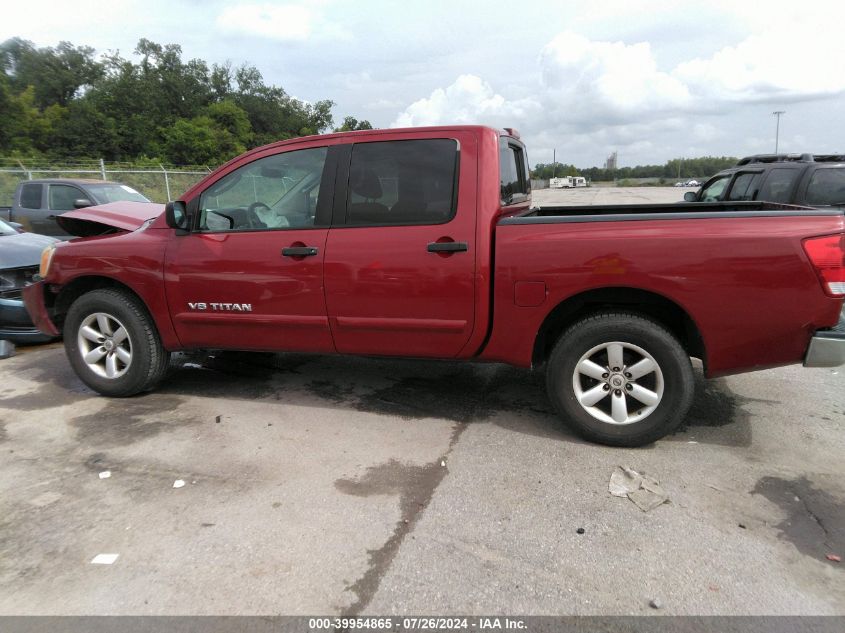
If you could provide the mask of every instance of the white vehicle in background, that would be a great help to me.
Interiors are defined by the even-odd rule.
[[[551,178],[549,182],[549,188],[564,188],[587,187],[587,183],[586,178],[575,176],[567,176],[561,177]]]

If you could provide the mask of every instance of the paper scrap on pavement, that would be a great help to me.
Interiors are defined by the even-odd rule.
[[[117,559],[120,554],[99,554],[91,560],[91,564],[112,565]]]
[[[180,488],[184,486],[185,486],[185,481],[180,479],[176,479],[178,480],[175,480],[172,487],[175,488]]]
[[[611,495],[619,497],[627,497],[645,513],[668,501],[668,495],[656,479],[647,475],[643,475],[629,468],[620,466],[615,469],[610,478],[609,491]]]
[[[103,471],[99,473],[99,478],[102,479],[106,479],[111,477],[111,472],[109,471]]]

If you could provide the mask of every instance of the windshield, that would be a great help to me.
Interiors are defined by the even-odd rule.
[[[97,184],[93,185],[86,185],[87,189],[97,200],[100,204],[124,201],[150,202],[150,200],[134,189],[126,185],[118,184]]]

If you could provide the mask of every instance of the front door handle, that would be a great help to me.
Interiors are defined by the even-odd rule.
[[[314,256],[318,254],[318,247],[302,246],[296,246],[294,247],[287,247],[282,249],[282,256],[289,257],[301,257]]]
[[[468,251],[468,244],[465,242],[432,242],[427,245],[427,252],[463,252]]]

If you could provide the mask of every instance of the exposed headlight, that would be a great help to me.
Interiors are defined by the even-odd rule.
[[[55,250],[55,244],[51,244],[45,248],[42,252],[40,260],[39,276],[43,279],[47,276],[53,257]]]

